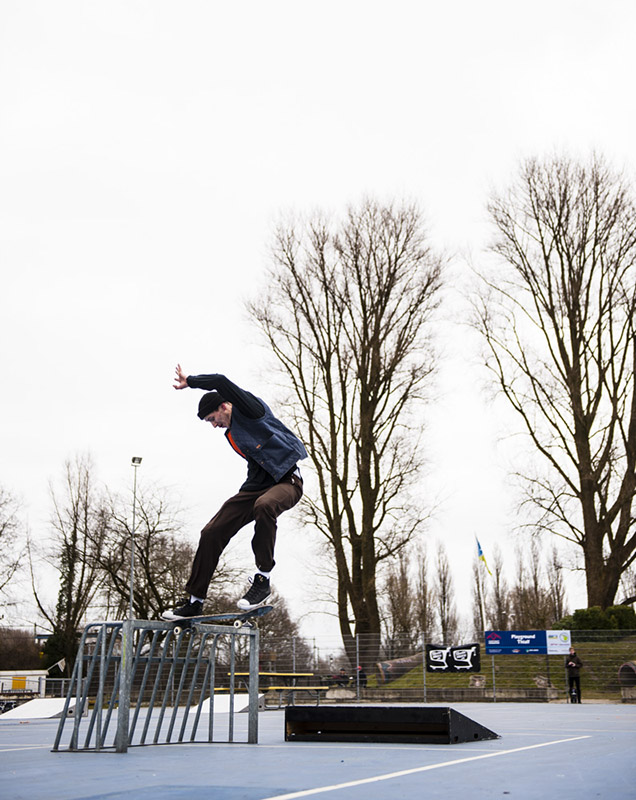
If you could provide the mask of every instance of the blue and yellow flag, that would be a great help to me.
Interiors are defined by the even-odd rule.
[[[492,576],[492,574],[488,566],[482,549],[479,540],[475,536],[476,540],[479,560],[482,561],[485,567],[488,572],[488,574]]]

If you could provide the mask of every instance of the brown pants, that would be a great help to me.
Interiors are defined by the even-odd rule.
[[[202,530],[199,544],[193,563],[191,574],[185,588],[192,595],[204,599],[221,554],[233,536],[243,527],[254,520],[255,524],[252,545],[257,568],[265,572],[270,572],[275,563],[274,554],[278,516],[295,505],[300,499],[303,493],[302,480],[295,475],[263,491],[251,492],[240,492],[227,500],[216,514]]]

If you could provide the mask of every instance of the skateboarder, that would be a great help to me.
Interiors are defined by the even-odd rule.
[[[241,610],[250,610],[264,603],[270,595],[270,574],[273,568],[277,517],[300,501],[303,491],[303,482],[297,463],[308,456],[303,444],[272,412],[262,400],[242,389],[222,374],[188,376],[177,364],[174,388],[180,390],[187,387],[208,390],[201,398],[198,408],[198,417],[216,428],[224,428],[226,438],[233,450],[247,461],[247,476],[238,493],[228,499],[202,530],[190,577],[185,587],[188,596],[173,609],[162,614],[164,619],[178,619],[201,615],[209,584],[221,554],[233,536],[248,523],[254,522],[252,545],[257,569],[248,592],[236,603]]]

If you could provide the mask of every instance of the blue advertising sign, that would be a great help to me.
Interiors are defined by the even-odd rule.
[[[571,642],[570,631],[542,631],[485,631],[485,642],[486,654],[498,655],[505,654],[560,654],[567,653]]]
[[[486,631],[485,636],[486,654],[535,654],[547,652],[547,640],[545,631]]]

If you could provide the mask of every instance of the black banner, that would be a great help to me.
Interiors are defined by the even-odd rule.
[[[478,643],[453,647],[447,647],[431,644],[426,644],[426,666],[427,672],[447,673],[476,672],[480,672],[480,647]]]

